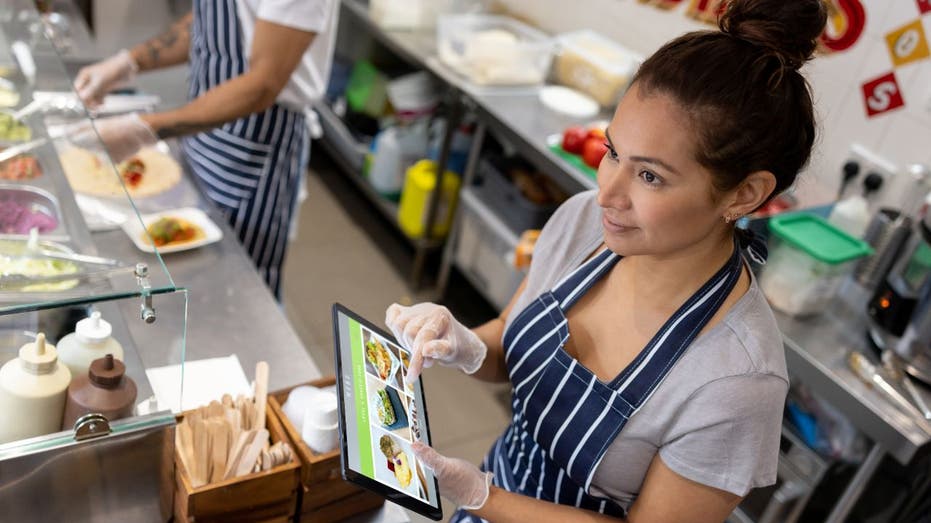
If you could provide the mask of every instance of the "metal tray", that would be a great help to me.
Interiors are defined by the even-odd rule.
[[[64,241],[68,239],[67,230],[58,200],[54,195],[44,189],[20,183],[1,183],[0,188],[0,201],[5,202],[10,200],[46,214],[56,220],[56,226],[51,230],[40,233],[40,237]],[[28,234],[0,233],[1,239],[27,238]]]

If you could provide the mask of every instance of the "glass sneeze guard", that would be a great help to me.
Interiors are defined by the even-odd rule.
[[[72,88],[72,81],[56,48],[46,36],[42,17],[31,0],[11,0],[0,5],[0,145],[10,157],[0,163],[0,314],[105,300],[172,292],[177,289],[141,218],[133,194],[140,200],[170,197],[171,187],[135,186],[126,165],[114,166],[98,137],[89,114]],[[134,243],[151,245],[150,254],[133,247]],[[171,158],[167,150],[145,152]],[[166,178],[160,173],[151,173],[152,181]],[[178,170],[173,176],[180,178],[180,166],[172,159]],[[126,230],[141,238],[128,238]]]
[[[64,60],[46,34],[43,16],[33,0],[8,0],[0,3],[0,369],[8,364],[20,371],[22,346],[35,343],[40,333],[57,349],[59,367],[64,363],[64,347],[74,343],[77,323],[99,313],[107,321],[109,335],[122,346],[125,377],[134,381],[138,394],[132,413],[109,420],[111,435],[142,431],[175,422],[169,406],[151,402],[146,412],[138,406],[156,395],[148,377],[148,369],[167,367],[177,374],[177,388],[181,388],[186,339],[188,291],[175,285],[138,209],[159,198],[161,203],[177,201],[176,188],[165,184],[157,188],[137,186],[125,165],[114,165],[96,133],[91,115],[75,94]],[[65,424],[0,442],[0,462],[19,456],[44,452],[75,444],[74,431]],[[159,155],[157,165],[182,171],[167,145],[163,144],[143,154]],[[0,403],[14,401],[17,391],[10,394],[0,370]],[[0,409],[0,425],[16,419],[14,410]],[[72,384],[88,370],[70,373]],[[0,473],[0,493],[5,481]]]

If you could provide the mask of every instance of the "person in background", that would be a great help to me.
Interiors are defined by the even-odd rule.
[[[194,0],[192,12],[180,19],[166,33],[78,71],[74,86],[82,100],[91,107],[101,103],[106,93],[130,80],[137,73],[190,62],[189,103],[176,109],[146,114],[135,113],[96,120],[95,128],[115,163],[160,139],[182,137],[182,149],[190,167],[208,198],[221,210],[271,290],[280,300],[281,272],[301,179],[309,159],[308,106],[324,94],[332,58],[338,5],[337,0]]]
[[[409,380],[434,363],[454,366],[485,381],[511,381],[513,419],[480,468],[416,443],[416,457],[437,474],[441,492],[460,507],[450,521],[546,522],[619,521],[658,523],[724,521],[750,489],[773,484],[776,480],[782,414],[788,383],[782,338],[770,308],[740,252],[763,262],[766,246],[735,229],[734,223],[789,187],[808,160],[815,136],[812,95],[799,69],[812,56],[827,17],[821,0],[730,0],[717,30],[689,33],[667,43],[642,64],[606,130],[608,151],[598,167],[598,189],[573,196],[556,211],[539,236],[528,275],[500,317],[471,330],[458,323],[446,308],[430,303],[388,307],[385,323],[411,354]]]

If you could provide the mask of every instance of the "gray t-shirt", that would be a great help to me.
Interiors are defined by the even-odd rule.
[[[651,461],[658,452],[666,466],[685,478],[743,496],[751,489],[773,484],[776,479],[781,423],[788,383],[782,338],[771,309],[754,279],[749,289],[732,307],[721,321],[696,339],[639,411],[634,414],[609,448],[597,468],[592,485],[593,494],[609,497],[627,509],[640,491]],[[576,195],[563,204],[545,226],[536,244],[525,290],[519,297],[506,321],[507,325],[533,300],[582,263],[602,242],[601,210],[595,200],[595,190]]]

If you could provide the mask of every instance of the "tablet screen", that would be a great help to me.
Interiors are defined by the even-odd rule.
[[[409,385],[404,382],[411,355],[394,342],[393,338],[356,314],[337,304],[334,308],[334,323],[340,396],[342,454],[344,473],[347,479],[384,495],[391,500],[434,519],[442,518],[436,478],[430,470],[417,461],[411,447],[411,442],[420,441],[430,445],[422,383],[420,379]]]

